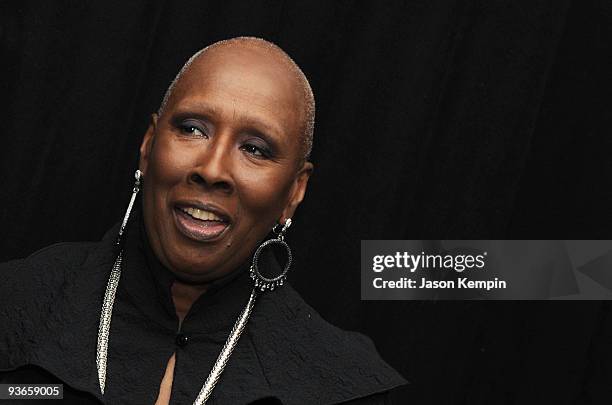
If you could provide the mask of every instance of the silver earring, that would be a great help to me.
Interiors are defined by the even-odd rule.
[[[135,181],[131,198],[123,219],[119,232],[116,243],[117,246],[121,244],[121,241],[131,212],[137,195],[140,190],[141,181],[142,173],[140,170],[136,170],[135,175]]]
[[[285,222],[280,231],[277,229],[281,224],[276,224],[271,231],[277,235],[276,238],[270,239],[260,244],[254,254],[252,264],[250,268],[250,276],[255,282],[255,289],[259,288],[260,291],[273,290],[277,287],[283,285],[286,278],[286,275],[292,263],[292,253],[289,245],[285,242],[284,237],[286,232],[291,225],[292,221],[289,217]],[[273,244],[277,244],[282,246],[286,249],[288,257],[284,268],[281,274],[275,277],[269,278],[262,275],[258,267],[260,255],[264,248]]]

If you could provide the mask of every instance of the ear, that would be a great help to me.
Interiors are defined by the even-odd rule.
[[[142,143],[140,147],[140,153],[139,168],[144,176],[147,170],[149,159],[150,153],[154,143],[154,136],[155,136],[158,118],[157,114],[151,114],[151,121],[145,134]]]
[[[307,187],[308,181],[314,169],[312,162],[305,162],[297,173],[289,194],[289,198],[286,206],[279,220],[280,224],[284,224],[287,219],[293,217],[296,209],[303,200]]]

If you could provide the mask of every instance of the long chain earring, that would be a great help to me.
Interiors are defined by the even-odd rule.
[[[252,264],[250,268],[250,276],[255,282],[255,287],[260,289],[261,291],[272,290],[277,287],[283,285],[286,278],[286,275],[292,263],[292,253],[289,245],[285,242],[284,237],[285,233],[291,225],[292,221],[288,218],[280,231],[277,230],[279,224],[275,225],[272,230],[277,236],[262,243],[257,249],[254,254]],[[281,274],[271,278],[265,277],[259,269],[258,265],[260,255],[264,248],[274,244],[283,246],[287,252],[287,261]]]
[[[124,216],[118,235],[116,242],[116,246],[120,246],[124,232],[126,227],[137,195],[140,190],[142,173],[138,168],[135,173],[135,181],[131,198]]]
[[[100,389],[103,395],[105,390],[107,366],[107,359],[108,341],[110,330],[110,326],[115,296],[121,273],[121,267],[123,256],[122,241],[129,218],[131,212],[137,195],[140,190],[142,173],[139,169],[135,171],[135,181],[131,198],[124,216],[117,238],[115,245],[119,251],[109,277],[106,289],[101,313],[98,333],[96,363]]]

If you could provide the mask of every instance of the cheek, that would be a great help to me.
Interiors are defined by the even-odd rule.
[[[236,185],[236,191],[240,197],[242,214],[251,223],[255,222],[260,223],[264,228],[272,227],[280,216],[287,200],[291,185],[290,179],[285,175],[283,170],[273,169],[262,170],[247,170],[241,171],[241,175],[235,177]]]
[[[150,156],[147,177],[151,178],[157,189],[180,182],[189,166],[191,157],[185,148],[181,148],[166,137],[161,137],[155,145]]]

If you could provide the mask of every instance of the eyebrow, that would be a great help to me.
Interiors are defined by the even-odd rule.
[[[237,121],[241,124],[239,125],[243,127],[247,130],[246,131],[256,136],[261,138],[271,145],[274,148],[278,148],[280,143],[280,134],[281,132],[270,126],[258,120],[248,116],[241,115],[237,117]]]
[[[177,116],[183,118],[194,117],[199,119],[210,120],[215,116],[221,115],[218,109],[211,106],[198,104],[191,104],[191,103],[185,106],[178,106],[173,113],[172,116]]]

